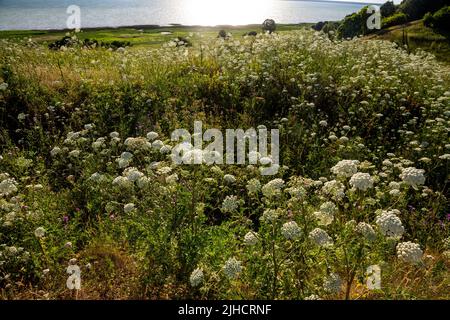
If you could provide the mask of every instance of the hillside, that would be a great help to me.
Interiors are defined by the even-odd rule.
[[[381,30],[380,32],[366,36],[367,39],[376,39],[393,41],[400,45],[404,45],[404,31],[408,38],[410,52],[415,52],[418,48],[434,54],[438,60],[445,62],[445,63],[450,64],[450,37],[437,33],[423,24],[423,19],[415,21]]]

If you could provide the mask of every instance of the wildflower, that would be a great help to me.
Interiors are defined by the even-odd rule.
[[[312,294],[312,295],[305,297],[304,300],[322,300],[318,295]]]
[[[380,229],[383,235],[390,237],[399,238],[402,236],[405,230],[400,219],[396,214],[399,211],[395,210],[391,211],[383,211],[376,219],[376,223]]]
[[[223,269],[226,276],[230,279],[237,279],[237,278],[242,271],[242,269],[241,262],[237,260],[233,257],[233,258],[228,259],[225,264]]]
[[[325,183],[322,188],[322,192],[333,197],[334,199],[338,200],[342,199],[345,195],[344,190],[345,192],[345,186],[340,182],[335,180],[331,180],[331,181]]]
[[[399,243],[397,246],[397,255],[399,259],[405,262],[413,264],[417,264],[421,259],[423,255],[423,251],[421,250],[420,245],[415,243],[409,242],[402,242],[404,243]]]
[[[124,170],[123,175],[124,176],[131,182],[135,182],[144,177],[144,174],[137,169],[133,167],[132,167]]]
[[[158,136],[158,133],[154,132],[149,132],[146,137],[147,137],[147,140],[152,141],[158,138],[159,134]]]
[[[64,246],[66,248],[71,248],[72,246],[72,242],[68,241],[70,242],[66,242]]]
[[[298,239],[301,235],[301,231],[299,227],[295,221],[291,221],[284,224],[281,229],[282,234],[286,239],[290,240],[294,240]]]
[[[350,182],[349,182],[351,186],[358,190],[365,191],[368,189],[373,187],[374,182],[370,174],[366,173],[356,173],[351,177]]]
[[[336,175],[338,177],[342,177],[347,178],[351,177],[355,174],[357,173],[357,166],[359,162],[355,160],[343,160],[339,162],[335,165],[335,166],[331,168],[332,173]]]
[[[204,274],[202,269],[198,268],[197,268],[191,273],[190,278],[190,283],[192,287],[197,287],[203,283],[204,279]]]
[[[179,174],[175,173],[171,175],[166,177],[166,183],[171,184],[175,184],[178,180],[178,175]]]
[[[262,192],[264,196],[269,198],[280,194],[282,189],[284,185],[284,181],[281,179],[278,178],[270,181],[262,187]]]
[[[236,182],[236,178],[232,175],[230,174],[226,174],[223,178],[226,183],[228,184],[232,184]]]
[[[3,176],[3,180],[1,177],[3,175],[0,175],[0,196],[7,196],[12,194],[18,191],[17,187],[17,183],[15,179],[13,178],[9,178],[9,176],[8,174],[4,174]]]
[[[259,240],[257,234],[257,233],[250,231],[244,237],[244,244],[247,246],[253,246],[257,244]]]
[[[333,241],[331,237],[327,234],[327,232],[322,229],[318,228],[316,228],[309,233],[309,238],[312,242],[318,246],[323,247],[329,247],[333,245]]]
[[[132,184],[130,180],[127,177],[119,176],[113,180],[112,184],[117,186],[121,188],[128,188],[132,186]]]
[[[248,191],[249,194],[258,194],[258,193],[261,189],[261,184],[259,180],[257,179],[253,179],[249,180],[247,185],[246,187]]]
[[[129,213],[133,211],[135,209],[135,205],[133,203],[129,203],[124,206],[124,211],[125,213]]]
[[[404,182],[408,185],[412,186],[413,188],[417,188],[418,185],[423,185],[425,182],[425,177],[424,175],[425,171],[421,169],[417,169],[413,167],[409,167],[407,168],[402,170],[402,173],[399,175],[403,182]]]
[[[46,230],[42,227],[37,227],[39,228],[35,229],[34,233],[37,238],[43,238],[45,236]]]
[[[0,84],[0,91],[5,91],[7,89],[8,85],[8,84],[4,82]]]
[[[227,213],[231,213],[237,210],[239,206],[239,202],[237,198],[237,196],[227,196],[224,200],[222,204],[222,212]]]
[[[360,222],[356,227],[356,232],[360,234],[367,240],[370,242],[374,241],[376,237],[376,234],[374,230],[371,225],[364,222]]]
[[[279,211],[274,209],[266,209],[260,219],[261,221],[269,223],[273,223],[279,216]]]
[[[324,290],[328,293],[332,294],[336,294],[340,292],[341,290],[342,285],[342,281],[341,277],[337,274],[335,273],[331,273],[324,281],[323,286]]]

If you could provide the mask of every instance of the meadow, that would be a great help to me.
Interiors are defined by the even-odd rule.
[[[163,36],[159,30],[86,31],[69,37],[105,40],[126,39],[134,45],[118,49],[71,47],[50,50],[47,45],[64,34],[48,32],[1,32],[0,51],[0,299],[450,299],[450,210],[448,194],[450,147],[450,75],[448,67],[421,49],[412,54],[394,42],[356,38],[344,41],[306,28],[283,26],[277,33],[242,37],[254,27],[233,30],[227,39],[217,38],[217,30],[169,28]],[[263,128],[280,130],[280,167],[276,176],[260,175],[264,165],[175,165],[171,159],[171,131],[180,128],[193,129],[194,121],[202,121],[204,128]],[[68,267],[79,266],[81,290],[67,289]]]

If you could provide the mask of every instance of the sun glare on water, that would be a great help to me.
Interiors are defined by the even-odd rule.
[[[256,23],[260,23],[265,19],[269,17],[273,0],[190,0],[185,2],[184,12],[188,20],[188,24],[211,25],[238,25]]]

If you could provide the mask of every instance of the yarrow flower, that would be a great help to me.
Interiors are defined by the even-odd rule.
[[[259,180],[257,179],[253,179],[249,180],[247,185],[246,187],[248,191],[249,194],[258,194],[258,193],[261,189],[261,184]]]
[[[244,237],[244,244],[247,246],[252,246],[256,245],[259,241],[259,240],[256,232],[250,231]]]
[[[227,196],[224,200],[222,204],[222,212],[227,213],[231,213],[237,210],[239,206],[239,202],[237,196],[233,196]]]
[[[291,221],[284,224],[283,225],[281,229],[281,232],[284,237],[289,240],[294,240],[298,239],[301,235],[301,230],[295,221]]]
[[[45,235],[46,231],[43,227],[39,227],[35,229],[34,233],[37,238],[43,238]]]
[[[423,251],[421,250],[420,245],[415,243],[409,242],[402,242],[404,243],[399,243],[397,246],[397,255],[399,259],[403,261],[408,263],[415,264],[419,263],[421,260],[423,255]]]
[[[17,183],[15,179],[8,176],[10,175],[6,173],[4,174],[0,174],[0,196],[8,196],[18,191],[17,187]]]
[[[383,235],[390,237],[399,238],[402,236],[405,230],[400,219],[397,215],[399,212],[398,210],[393,210],[391,211],[383,211],[376,219],[376,223]]]
[[[350,182],[349,182],[351,186],[358,190],[365,191],[368,189],[373,188],[374,181],[370,175],[371,174],[365,173],[356,173],[351,177]]]
[[[239,275],[242,271],[241,261],[236,260],[234,257],[227,260],[223,268],[225,275],[230,279],[237,279]]]
[[[351,177],[355,174],[356,174],[358,169],[357,166],[359,163],[359,161],[353,160],[343,160],[339,162],[335,165],[335,166],[331,168],[331,172],[334,174],[338,177],[342,177],[347,178]]]
[[[236,178],[232,175],[230,174],[225,174],[223,178],[226,183],[228,184],[232,184],[236,182]]]
[[[323,287],[326,292],[330,294],[336,294],[340,292],[341,290],[342,285],[342,281],[341,277],[337,274],[336,273],[332,273],[324,280]]]
[[[204,279],[204,274],[202,269],[198,268],[191,273],[190,278],[190,283],[192,287],[197,287],[203,283]]]
[[[318,228],[316,228],[309,233],[309,239],[316,245],[322,247],[329,247],[333,245],[333,241],[331,237],[329,236],[325,230]]]
[[[262,221],[268,223],[273,223],[279,216],[280,215],[279,210],[271,209],[266,209],[260,219]]]
[[[373,228],[370,224],[363,222],[359,222],[355,229],[357,233],[361,234],[364,238],[371,242],[375,240],[376,236],[376,234]]]
[[[262,192],[264,196],[269,198],[280,194],[282,189],[284,185],[284,181],[281,179],[278,178],[270,181],[262,187]]]
[[[413,167],[409,167],[404,169],[403,168],[402,172],[399,177],[403,180],[402,181],[408,185],[412,186],[413,188],[417,188],[417,186],[422,185],[425,183],[425,178],[424,173],[426,172],[422,169],[417,169]]]
[[[342,199],[345,195],[344,190],[345,192],[345,186],[340,182],[335,180],[331,180],[331,181],[326,182],[322,188],[322,192],[332,197],[336,200],[338,200]]]

